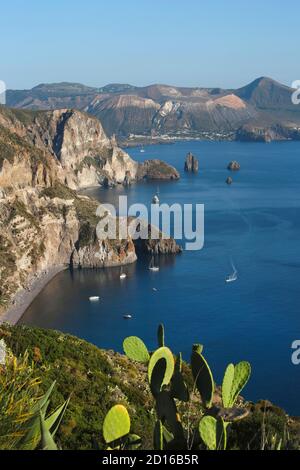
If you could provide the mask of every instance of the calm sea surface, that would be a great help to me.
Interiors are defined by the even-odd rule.
[[[218,142],[186,142],[145,147],[145,153],[140,153],[138,148],[128,150],[134,159],[159,158],[172,164],[181,171],[182,178],[177,182],[159,183],[161,203],[205,203],[205,244],[201,251],[186,251],[177,257],[167,256],[159,261],[161,269],[157,274],[148,270],[149,258],[145,257],[134,264],[124,268],[128,278],[121,282],[119,268],[95,271],[89,270],[60,273],[40,294],[22,318],[21,323],[62,330],[89,340],[101,347],[122,350],[122,340],[129,335],[140,335],[150,349],[156,347],[156,327],[161,322],[165,323],[167,344],[176,352],[181,351],[188,360],[192,344],[198,342],[205,344],[204,352],[212,368],[216,381],[220,381],[227,363],[249,360],[254,371],[245,391],[246,397],[252,400],[267,398],[284,407],[289,413],[300,414],[300,367],[291,364],[291,343],[300,336],[300,142],[262,144]],[[118,195],[127,194],[131,203],[145,203],[149,205],[158,183],[138,183],[127,189],[93,189],[86,193],[104,202],[116,202]],[[182,172],[185,155],[189,150],[199,158],[199,172],[196,176]],[[241,163],[241,171],[233,174],[234,184],[229,187],[224,182],[229,173],[225,167],[232,158]],[[225,283],[225,278],[231,271],[230,258],[238,268],[239,280],[230,284]],[[92,295],[99,295],[102,301],[93,304],[87,299]],[[122,318],[126,312],[134,317],[129,322]]]

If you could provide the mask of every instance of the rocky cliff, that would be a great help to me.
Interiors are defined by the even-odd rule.
[[[76,267],[105,267],[133,263],[136,259],[135,247],[130,236],[123,240],[98,239],[96,235],[96,227],[100,219],[96,214],[99,202],[78,194],[77,189],[98,184],[115,184],[142,178],[174,178],[179,176],[175,169],[164,163],[156,160],[142,164],[135,162],[126,153],[116,146],[114,139],[107,138],[100,123],[97,119],[79,111],[66,110],[43,112],[14,111],[1,107],[0,114],[0,312],[8,307],[15,293],[32,285],[32,281],[42,273],[46,273],[53,268],[72,265]]]

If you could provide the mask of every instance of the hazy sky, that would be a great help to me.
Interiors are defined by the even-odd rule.
[[[9,88],[29,88],[43,82],[73,81],[95,86],[100,86],[114,82],[142,85],[153,83],[164,83],[187,86],[209,86],[238,87],[262,75],[270,76],[287,84],[300,78],[299,55],[300,1],[260,0],[138,0],[43,0],[11,0],[1,3],[0,15],[1,19],[0,33],[1,45],[0,80],[4,80]]]

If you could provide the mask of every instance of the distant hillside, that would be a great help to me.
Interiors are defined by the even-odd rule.
[[[100,88],[94,88],[74,83],[42,84],[30,90],[8,90],[7,95],[8,105],[16,108],[43,109],[78,108],[98,117],[108,135],[116,134],[123,139],[140,137],[165,138],[192,138],[257,140],[300,139],[300,106],[293,105],[291,101],[292,89],[269,78],[262,77],[239,89],[204,88],[198,87],[190,88],[158,84],[142,87],[138,87],[127,84],[110,84]]]

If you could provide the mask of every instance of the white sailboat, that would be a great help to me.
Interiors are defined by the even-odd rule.
[[[232,267],[233,271],[232,274],[231,274],[224,280],[228,283],[233,282],[237,280],[237,271],[232,261],[231,262]]]
[[[159,266],[155,266],[154,259],[153,255],[152,257],[149,265],[149,270],[153,271],[154,272],[160,271],[158,270],[160,269]]]
[[[121,268],[120,278],[121,280],[126,278],[127,276],[127,274],[123,272],[123,268]]]
[[[131,319],[132,317],[132,315],[128,314],[123,315],[123,318],[126,319]]]
[[[153,197],[152,200],[152,204],[158,204],[160,203],[159,194],[159,188],[157,188],[157,192],[156,193]]]

